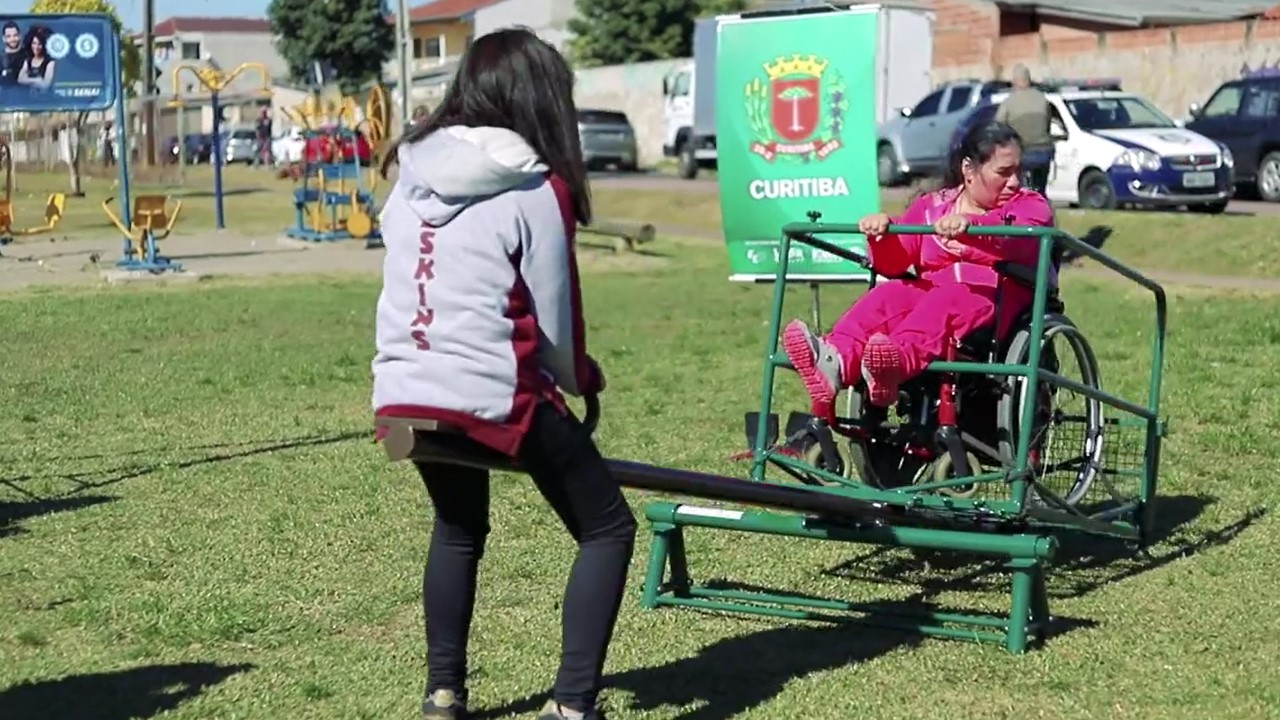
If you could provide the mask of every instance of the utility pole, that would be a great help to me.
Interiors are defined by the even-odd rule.
[[[155,117],[154,94],[155,96],[154,39],[153,30],[155,22],[154,15],[154,0],[144,0],[143,63],[142,73],[143,97],[142,109],[143,117],[144,155],[147,166],[152,167],[156,166]]]
[[[412,84],[410,74],[412,39],[411,35],[408,2],[404,0],[398,0],[397,23],[397,34],[398,90],[400,98],[400,115],[402,131],[408,125],[410,117],[410,95]]]

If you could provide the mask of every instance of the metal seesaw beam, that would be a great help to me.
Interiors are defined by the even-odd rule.
[[[685,495],[692,497],[864,521],[903,519],[903,512],[831,494],[813,492],[802,488],[758,483],[708,473],[661,467],[632,461],[609,459],[608,465],[618,482],[625,487],[636,489]],[[514,459],[491,450],[434,422],[394,417],[380,417],[376,422],[387,431],[382,442],[389,459],[393,461],[407,460],[448,463],[511,472],[525,472]]]

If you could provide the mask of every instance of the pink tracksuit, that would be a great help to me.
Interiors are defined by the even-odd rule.
[[[998,260],[1036,266],[1039,240],[1031,238],[1002,238],[968,234],[956,238],[963,246],[958,255],[945,247],[936,235],[886,235],[868,244],[872,265],[881,275],[897,275],[914,266],[919,281],[892,280],[879,283],[844,313],[824,339],[838,351],[843,362],[842,377],[849,379],[858,377],[865,345],[872,334],[883,333],[903,352],[902,381],[920,373],[930,361],[943,357],[947,341],[962,337],[991,322],[995,313],[995,293],[1000,277],[992,267]],[[970,225],[1052,226],[1054,213],[1042,195],[1023,188],[1003,205],[983,215],[968,215]],[[893,224],[930,225],[952,212],[959,189],[943,189],[917,198]],[[1003,337],[1018,314],[1030,304],[1031,292],[1019,283],[1004,283],[1001,290],[1001,317],[997,319],[997,334]]]

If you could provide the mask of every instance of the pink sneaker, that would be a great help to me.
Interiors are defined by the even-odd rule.
[[[878,407],[889,407],[897,400],[899,387],[904,374],[905,359],[899,346],[884,334],[877,333],[867,340],[863,354],[862,371],[868,390],[868,398],[871,404]]]
[[[836,395],[841,387],[841,368],[844,363],[835,348],[815,335],[802,320],[793,320],[783,329],[782,340],[783,348],[793,366],[799,375],[811,399],[811,410],[814,415],[833,423]]]

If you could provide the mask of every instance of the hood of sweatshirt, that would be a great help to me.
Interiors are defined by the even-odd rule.
[[[435,227],[446,224],[461,211],[478,200],[498,194],[544,176],[548,169],[535,152],[517,133],[504,128],[451,126],[440,129],[418,142],[401,145],[398,151],[400,192],[409,205],[424,222]]]

